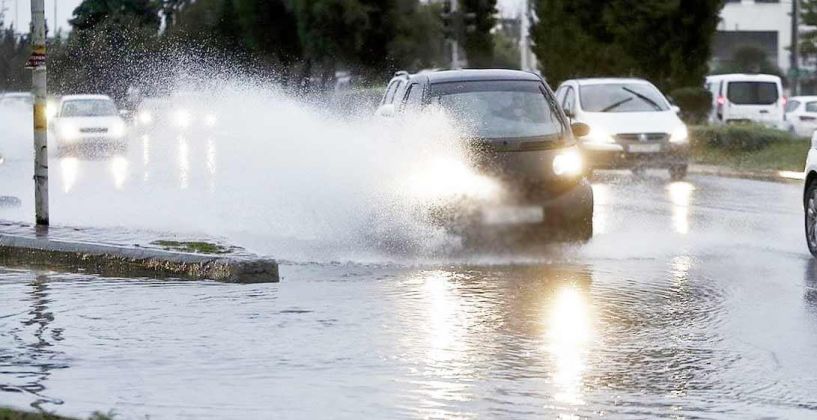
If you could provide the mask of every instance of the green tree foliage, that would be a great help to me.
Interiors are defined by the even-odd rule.
[[[647,2],[640,0],[537,0],[535,4],[539,17],[533,28],[534,50],[544,66],[544,72],[552,82],[557,83],[568,78],[580,76],[615,76],[628,75],[644,77],[665,88],[700,85],[708,71],[708,61],[711,54],[711,44],[724,0],[655,0]]]
[[[519,47],[516,40],[512,38],[502,31],[498,31],[493,34],[494,50],[494,58],[492,67],[497,68],[518,69],[520,66],[521,55]]]
[[[466,21],[466,26],[465,37],[463,45],[468,61],[469,67],[474,68],[484,68],[493,66],[494,41],[491,31],[496,26],[496,17],[497,13],[496,4],[496,0],[459,0],[463,13],[470,17]]]
[[[438,4],[430,4],[422,3],[412,0],[400,0],[398,9],[399,19],[395,19],[395,37],[389,41],[387,47],[389,58],[388,62],[393,66],[386,70],[390,72],[399,69],[415,71],[427,68],[434,68],[443,65],[444,43],[443,23],[440,17],[442,7]]]
[[[160,9],[159,4],[151,0],[84,0],[74,11],[74,16],[70,23],[77,30],[87,30],[92,29],[104,21],[111,22],[118,22],[125,26],[134,24],[138,26],[158,30],[161,22],[159,14]]]
[[[29,90],[31,86],[31,72],[23,67],[30,53],[30,45],[27,37],[23,37],[16,35],[13,27],[6,27],[0,15],[0,91],[10,91]]]

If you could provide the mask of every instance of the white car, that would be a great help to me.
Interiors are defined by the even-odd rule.
[[[9,92],[11,93],[0,94],[0,107],[26,107],[31,108],[33,105],[33,97],[31,93],[25,92]]]
[[[754,122],[780,129],[784,128],[784,108],[786,100],[783,94],[781,78],[775,75],[753,74],[726,74],[706,77],[706,87],[712,94],[713,104],[709,122],[716,124],[724,124],[744,122]]]
[[[68,95],[61,98],[56,108],[56,114],[51,123],[51,129],[59,151],[62,154],[69,151],[84,149],[113,149],[117,151],[123,151],[127,146],[127,130],[126,123],[121,117],[113,100],[105,95]]]
[[[817,128],[817,96],[797,96],[789,99],[786,105],[784,118],[788,131],[797,136],[810,138]]]
[[[814,257],[817,257],[817,131],[811,136],[811,146],[808,153],[804,174],[805,178],[803,199],[805,214],[805,230],[806,242],[809,250]]]
[[[556,93],[557,99],[572,122],[586,123],[590,128],[590,133],[579,138],[589,168],[607,169],[627,168],[639,171],[645,168],[661,168],[668,169],[673,180],[683,179],[687,175],[689,147],[687,126],[678,118],[678,109],[670,104],[664,95],[651,83],[642,79],[616,78],[573,79],[562,83]]]

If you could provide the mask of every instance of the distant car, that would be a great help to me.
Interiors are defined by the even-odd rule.
[[[687,175],[689,149],[687,128],[677,115],[677,111],[657,88],[649,82],[641,79],[598,78],[569,80],[561,84],[555,95],[571,121],[587,124],[590,128],[589,133],[579,138],[579,143],[586,157],[588,170],[620,168],[638,170],[646,168],[661,168],[668,169],[673,180],[683,179]]]
[[[727,74],[723,75],[710,76],[706,77],[706,88],[712,93],[713,105],[709,120],[715,124],[724,124],[753,122],[780,129],[784,129],[784,110],[786,99],[783,95],[783,91],[781,78],[775,75],[753,74]]]
[[[56,114],[51,122],[51,128],[60,154],[72,151],[102,149],[108,149],[116,151],[124,151],[127,147],[127,129],[125,121],[120,116],[116,106],[112,99],[105,95],[68,95],[61,98],[56,108]]]
[[[417,113],[426,108],[438,108],[462,124],[462,136],[466,138],[471,156],[468,168],[460,168],[460,162],[448,162],[439,166],[440,173],[421,174],[428,182],[417,187],[437,191],[462,176],[464,172],[471,171],[500,186],[504,193],[499,202],[472,197],[462,201],[441,204],[441,219],[468,232],[494,229],[521,230],[536,237],[586,241],[593,235],[593,193],[590,184],[583,176],[581,156],[573,133],[583,134],[587,127],[582,124],[571,125],[555,100],[553,93],[541,77],[527,72],[506,70],[457,70],[421,73],[414,75],[400,73],[390,84],[382,106],[392,107],[385,112],[405,118],[423,118]]]
[[[789,98],[786,104],[784,117],[787,130],[797,136],[810,138],[817,128],[817,96],[798,96]]]
[[[27,107],[31,108],[33,105],[33,95],[28,92],[12,92],[8,93],[0,94],[0,107]]]
[[[212,98],[200,93],[179,93],[169,96],[144,98],[138,106],[134,116],[134,125],[141,134],[158,131],[164,133],[171,132],[177,134],[195,132],[199,133],[211,131],[218,125],[218,115],[207,106]]]

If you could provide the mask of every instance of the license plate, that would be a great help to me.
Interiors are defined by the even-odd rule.
[[[634,153],[656,153],[661,151],[661,144],[634,144],[629,146],[629,152]]]
[[[540,223],[544,221],[545,215],[543,207],[532,207],[497,207],[487,208],[482,211],[482,218],[483,224],[490,225],[515,224],[525,224]]]

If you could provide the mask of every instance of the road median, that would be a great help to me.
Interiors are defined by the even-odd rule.
[[[146,232],[126,232],[95,229],[55,228],[42,228],[16,223],[0,222],[0,265],[10,267],[42,268],[57,271],[88,273],[115,277],[166,278],[197,280],[210,280],[233,283],[262,283],[279,281],[278,265],[275,260],[255,255],[236,247],[222,245],[211,241],[187,241],[161,234],[156,238]]]

